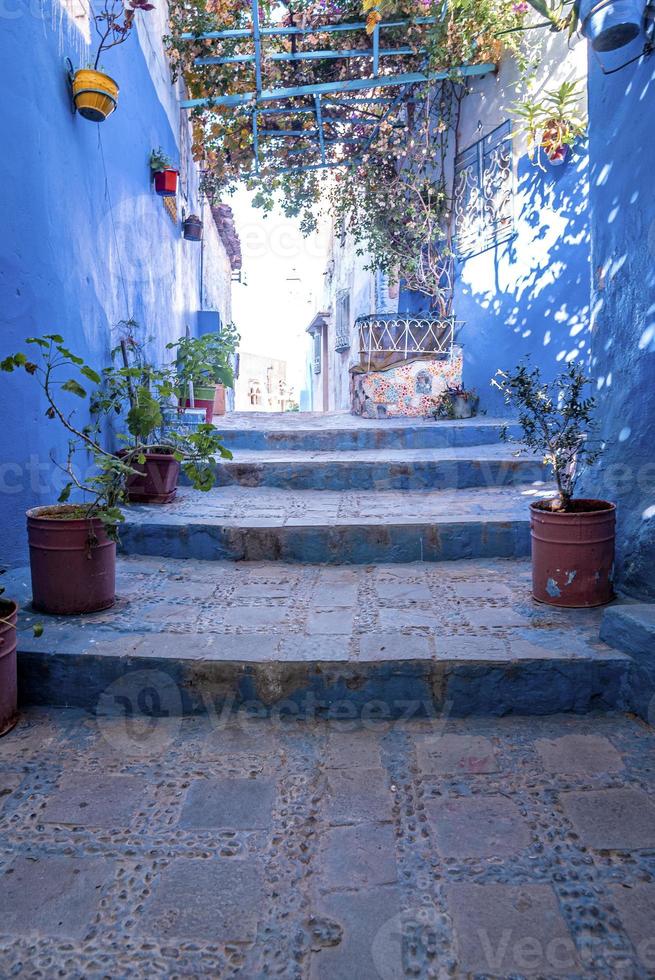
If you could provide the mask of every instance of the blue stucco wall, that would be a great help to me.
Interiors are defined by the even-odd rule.
[[[612,76],[603,76],[594,58],[590,58],[589,97],[590,129],[590,206],[592,238],[593,291],[592,371],[599,403],[600,434],[607,448],[602,459],[585,479],[585,492],[617,500],[619,521],[617,577],[621,587],[643,598],[655,598],[655,198],[652,185],[655,172],[655,131],[653,127],[655,94],[655,54],[638,65],[628,67]]]
[[[514,238],[480,254],[458,262],[454,310],[458,320],[463,321],[458,338],[464,347],[464,384],[479,391],[482,409],[495,416],[508,413],[499,392],[489,384],[497,368],[513,368],[526,353],[548,378],[559,371],[566,357],[587,355],[589,335],[590,250],[587,205],[587,153],[585,144],[578,145],[564,166],[539,168],[525,156],[518,159],[514,193]]]
[[[64,68],[64,57],[69,54],[77,66],[88,61],[78,26],[63,16],[59,2],[4,5],[0,22],[0,130],[3,142],[0,165],[0,355],[20,349],[26,336],[56,331],[64,335],[70,347],[95,365],[107,364],[114,325],[129,315],[140,320],[155,359],[168,340],[181,335],[199,307],[199,246],[184,241],[150,186],[148,160],[151,149],[160,145],[177,160],[179,137],[153,80],[136,33],[122,46],[106,54],[103,67],[118,80],[121,90],[119,110],[100,126],[72,114]],[[50,458],[65,459],[66,436],[57,423],[46,421],[37,386],[22,375],[0,375],[2,415],[0,430],[0,496],[3,511],[0,565],[13,564],[25,554],[24,510],[29,506],[55,501],[62,478]],[[193,171],[186,179],[187,211],[194,202]]]

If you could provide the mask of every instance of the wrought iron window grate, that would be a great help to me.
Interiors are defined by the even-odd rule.
[[[455,224],[455,246],[458,257],[463,258],[471,257],[510,239],[514,233],[512,153],[511,122],[507,121],[458,155],[455,164],[454,218]]]

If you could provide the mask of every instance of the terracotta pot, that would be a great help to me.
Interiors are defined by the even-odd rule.
[[[597,606],[608,603],[614,598],[613,581],[615,541],[616,508],[614,504],[601,500],[579,499],[572,502],[575,509],[565,512],[552,510],[550,502],[536,502],[531,505],[533,596],[537,601],[557,606],[577,608]]]
[[[0,656],[0,736],[4,735],[14,727],[18,719],[17,706],[17,655],[16,625],[18,608],[16,602],[0,599]]]
[[[216,388],[214,400],[213,414],[216,415],[222,416],[226,414],[226,390],[224,385],[218,384]]]
[[[106,609],[115,603],[116,543],[109,538],[102,522],[98,519],[70,518],[66,519],[65,515],[76,514],[79,508],[72,504],[33,508],[27,512],[27,522],[30,556],[33,600],[33,607],[37,610],[56,615],[77,615]]]
[[[177,195],[178,175],[178,171],[173,169],[168,169],[154,172],[154,184],[156,193],[160,196],[169,197],[173,197]]]
[[[180,463],[169,453],[147,453],[144,464],[133,463],[132,468],[138,471],[140,475],[131,477],[127,480],[127,489],[128,499],[132,502],[157,503],[170,503],[176,495],[180,469]]]
[[[201,408],[205,410],[206,424],[212,424],[216,394],[216,385],[202,386],[197,384],[194,388],[194,406],[196,409]],[[190,399],[185,401],[185,407],[191,407]]]

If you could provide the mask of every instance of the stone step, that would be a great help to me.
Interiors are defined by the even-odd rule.
[[[520,487],[433,491],[376,491],[348,492],[228,487],[202,494],[182,488],[172,504],[131,507],[120,533],[123,553],[206,560],[284,561],[347,564],[453,560],[463,558],[518,557],[529,555],[530,543],[528,503],[536,497],[546,496],[551,492],[545,485]]]
[[[371,720],[419,715],[531,714],[625,708],[624,695],[631,659],[598,641],[599,610],[560,610],[535,604],[530,597],[530,562],[512,560],[466,561],[442,564],[374,565],[339,568],[315,565],[184,561],[122,557],[118,569],[118,602],[112,609],[86,617],[59,618],[37,615],[46,628],[38,639],[29,628],[37,617],[29,609],[29,572],[24,568],[7,574],[4,585],[22,606],[19,640],[20,685],[24,703],[82,707],[97,712],[149,713],[158,716],[231,711],[246,706],[259,715],[330,715],[341,718],[365,717]]]
[[[549,479],[549,469],[536,457],[517,458],[504,443],[474,448],[461,448],[406,450],[395,449],[323,452],[235,450],[233,461],[217,463],[217,486],[270,487],[295,489],[340,490],[425,490],[501,486],[532,483]]]
[[[264,451],[269,450],[310,452],[314,451],[395,450],[437,449],[486,445],[499,442],[501,429],[508,421],[480,416],[473,419],[456,421],[415,419],[366,419],[345,413],[231,413],[214,420],[216,425],[225,436],[225,444],[232,450]],[[518,437],[518,426],[509,424],[509,432]]]

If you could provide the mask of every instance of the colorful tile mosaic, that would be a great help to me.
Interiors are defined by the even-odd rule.
[[[372,418],[405,416],[420,417],[428,414],[438,396],[449,386],[462,384],[462,347],[455,346],[449,359],[418,359],[395,366],[387,370],[353,375],[351,383],[351,395],[352,411],[356,414]]]

